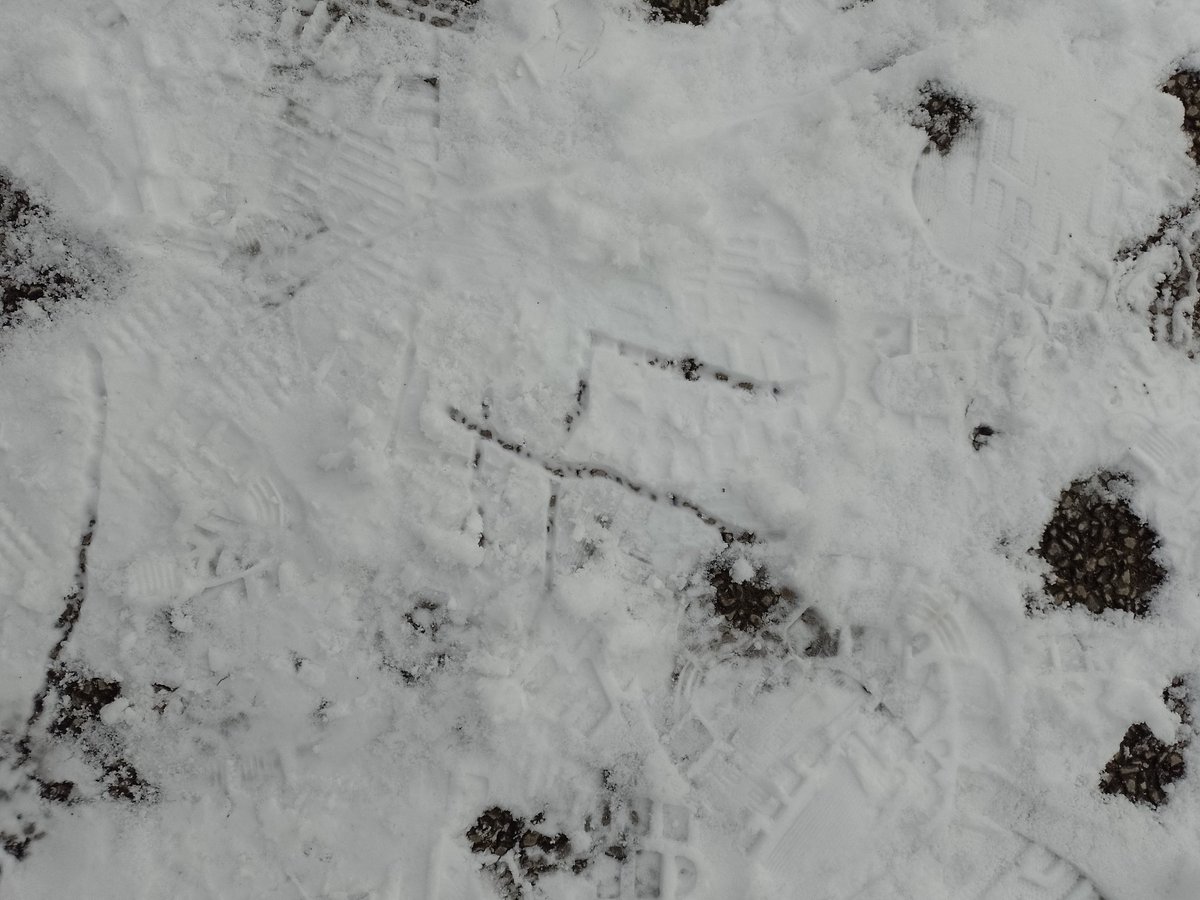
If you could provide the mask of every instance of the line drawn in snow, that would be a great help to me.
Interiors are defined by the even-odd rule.
[[[548,595],[553,592],[557,536],[557,515],[558,493],[556,488],[552,487],[550,493],[547,509],[546,532],[545,577],[545,589]]]
[[[106,450],[108,411],[109,402],[102,361],[99,352],[93,347],[88,348],[90,390],[96,410],[96,424],[88,447],[86,464],[88,495],[85,501],[86,524],[81,533],[73,588],[64,601],[64,610],[55,624],[60,630],[60,638],[50,652],[50,661],[57,660],[63,649],[69,641],[81,614],[88,587],[88,555],[100,514],[101,481]],[[39,707],[45,696],[45,685],[34,705]]]
[[[801,391],[818,418],[826,422],[839,408],[845,389],[844,359],[836,352],[836,305],[809,285],[809,241],[795,214],[778,204],[762,202],[745,211],[745,227],[737,233],[718,235],[713,245],[678,280],[674,288],[681,311],[690,321],[721,321],[721,334],[701,336],[697,356],[713,357],[718,351],[724,360],[708,370],[719,378],[726,375],[732,385],[758,384],[763,392],[778,386],[780,393]],[[786,330],[777,328],[779,322],[787,322]]]
[[[564,418],[565,431],[569,434],[577,422],[581,419],[587,408],[586,401],[587,401],[588,383],[586,375],[581,375],[577,384],[574,407]]]
[[[694,409],[714,416],[715,429],[710,430],[715,453],[729,466],[749,449],[759,435],[770,442],[784,424],[777,414],[786,419],[796,407],[781,407],[777,403],[810,386],[803,378],[790,381],[772,380],[716,364],[703,357],[682,352],[667,353],[592,330],[585,351],[585,360],[579,372],[573,407],[563,417],[567,437],[582,431],[583,435],[575,441],[600,442],[602,456],[612,460],[623,460],[628,467],[633,446],[609,440],[587,415],[593,405],[610,414],[626,402],[621,391],[630,388],[627,376],[620,370],[627,364],[697,385],[694,397],[687,396],[691,390],[656,384],[658,376],[639,374],[652,394],[676,397],[675,404],[658,404],[654,413],[643,410],[637,414],[650,417],[666,445],[657,453],[655,467],[666,470],[677,460],[677,448],[684,447],[689,454],[697,448],[697,434],[684,432],[674,412]],[[653,477],[671,477],[665,471]],[[718,416],[713,410],[718,406],[723,410]]]
[[[665,371],[676,372],[689,382],[710,381],[751,394],[765,394],[776,397],[789,393],[796,384],[768,380],[729,371],[719,366],[700,360],[693,356],[676,357],[598,332],[593,332],[591,337],[593,350],[596,346],[607,346],[613,348],[621,356]],[[577,399],[582,410],[583,390]],[[586,389],[587,382],[581,378],[580,384]]]
[[[489,423],[490,407],[485,399],[479,420],[471,420],[455,407],[449,410],[450,417],[478,437],[480,445],[490,442],[510,455],[534,463],[555,479],[598,479],[610,481],[650,501],[687,509],[707,525],[718,528],[726,543],[755,541],[755,535],[746,529],[722,520],[691,499],[669,491],[656,491],[646,483],[626,476],[611,465],[572,463],[553,454],[534,454],[521,442],[507,440]],[[673,358],[648,348],[620,340],[599,332],[591,332],[586,349],[586,360],[579,373],[572,404],[563,419],[564,431],[569,435],[584,422],[595,374],[592,370],[596,349],[606,348],[622,358],[666,372],[677,372],[684,380],[723,386],[734,392],[776,398],[788,392],[790,386],[782,382],[772,382],[733,373],[692,357]],[[559,498],[557,487],[552,490],[546,517],[546,554],[545,575],[547,591],[553,586],[556,533],[555,503]],[[793,629],[794,637],[811,630],[811,623],[801,623]],[[472,464],[478,469],[482,450],[477,446]],[[808,613],[809,619],[815,621],[815,613]]]
[[[454,407],[447,411],[451,419],[485,441],[511,454],[539,466],[555,479],[601,479],[609,481],[652,502],[666,504],[689,511],[707,525],[717,528],[726,543],[752,543],[755,539],[754,532],[726,521],[712,514],[696,503],[671,491],[657,491],[616,471],[612,467],[571,462],[537,454],[527,449],[523,443],[509,440],[479,422],[468,417]]]
[[[158,789],[143,780],[134,767],[109,746],[95,743],[83,736],[82,723],[97,717],[100,703],[106,703],[119,693],[119,683],[83,679],[62,662],[63,653],[74,633],[87,601],[89,585],[89,556],[100,517],[101,486],[106,448],[109,397],[100,352],[94,347],[88,347],[89,390],[96,408],[96,421],[87,449],[87,496],[83,504],[86,521],[80,536],[71,591],[64,597],[62,611],[55,623],[59,637],[48,652],[44,678],[31,702],[31,709],[22,733],[15,745],[16,755],[14,770],[22,771],[29,784],[37,783],[42,800],[68,802],[74,798],[74,784],[70,782],[48,782],[37,771],[37,758],[45,739],[78,736],[85,757],[101,771],[98,779],[110,799],[136,801],[154,798]],[[59,704],[63,697],[82,704],[81,710],[73,710]],[[49,701],[54,695],[58,715],[47,721]]]

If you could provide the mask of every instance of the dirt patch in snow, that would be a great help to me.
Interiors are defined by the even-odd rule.
[[[1131,509],[1129,497],[1132,481],[1127,475],[1105,471],[1074,482],[1062,492],[1053,515],[1044,530],[1036,554],[1052,568],[1045,580],[1045,592],[1052,604],[1058,606],[1083,606],[1096,615],[1110,609],[1127,611],[1137,616],[1146,616],[1154,595],[1168,574],[1155,557],[1159,542],[1158,534]]]
[[[571,846],[566,834],[560,833],[550,834],[537,829],[544,821],[544,814],[535,815],[527,822],[502,807],[493,807],[484,811],[467,833],[473,853],[496,857],[494,861],[484,866],[497,880],[501,896],[507,900],[517,900],[524,895],[523,887],[535,885],[540,877],[549,872],[568,868]]]
[[[1162,86],[1162,91],[1178,99],[1183,107],[1183,119],[1182,128],[1192,142],[1189,153],[1194,162],[1200,163],[1200,72],[1192,70],[1180,70],[1170,77]]]
[[[121,683],[69,666],[61,657],[84,607],[89,553],[96,522],[91,519],[80,538],[74,584],[56,624],[60,633],[58,641],[50,648],[43,683],[32,701],[32,709],[21,735],[0,733],[0,849],[18,861],[28,854],[31,843],[45,834],[36,823],[47,816],[52,805],[72,805],[89,796],[136,803],[154,801],[159,790],[140,775],[136,767],[125,758],[122,735],[116,727],[103,721],[103,710],[122,697]],[[95,773],[94,788],[81,792],[76,782],[50,778],[46,764],[55,746],[69,746],[69,756],[86,761]]]
[[[100,722],[101,709],[121,697],[121,686],[119,682],[96,677],[87,677],[64,667],[57,667],[48,674],[48,681],[53,692],[57,697],[57,708],[48,728],[50,734],[58,736],[81,736],[86,729]]]
[[[154,799],[158,790],[142,778],[134,765],[126,760],[120,750],[121,741],[118,730],[102,721],[102,710],[122,697],[121,682],[85,674],[60,664],[47,673],[48,692],[43,702],[48,711],[44,738],[29,737],[23,742],[25,751],[33,761],[41,754],[34,748],[47,744],[69,742],[98,770],[97,783],[109,799],[140,802]],[[76,786],[69,781],[51,782],[39,780],[41,797],[52,802],[71,802],[76,799]]]
[[[1183,753],[1190,741],[1187,737],[1168,745],[1155,736],[1145,723],[1137,723],[1128,729],[1116,754],[1105,767],[1098,785],[1104,793],[1122,795],[1131,801],[1157,807],[1166,803],[1169,797],[1164,787],[1186,776],[1186,761]],[[1184,678],[1176,678],[1163,692],[1164,703],[1176,714],[1189,732],[1192,728],[1189,693]]]
[[[87,260],[89,253],[56,226],[49,211],[31,199],[29,192],[17,184],[9,174],[0,169],[0,328],[5,329],[50,317],[60,302],[80,295],[95,287],[95,280]]]
[[[935,150],[944,156],[948,154],[958,138],[975,124],[975,110],[973,104],[943,88],[938,82],[930,81],[924,84],[920,90],[921,101],[911,115],[911,124],[925,131],[930,141],[924,152]]]
[[[651,20],[700,26],[706,23],[710,9],[720,5],[725,0],[648,0],[652,9]]]
[[[973,450],[977,452],[989,445],[991,438],[997,434],[994,428],[986,424],[980,424],[973,429],[971,436],[971,442]]]
[[[768,662],[790,656],[813,658],[837,657],[841,647],[841,634],[815,606],[806,602],[796,589],[780,581],[754,553],[736,545],[731,545],[705,563],[693,577],[684,595],[686,608],[681,635],[685,652],[672,676],[676,682],[688,661],[708,660],[703,665],[736,659]]]
[[[472,851],[485,859],[480,868],[503,900],[518,900],[541,895],[538,879],[552,872],[580,876],[596,868],[598,896],[624,896],[612,881],[622,867],[632,862],[636,877],[636,897],[656,897],[660,894],[654,889],[657,879],[649,857],[642,849],[643,838],[654,829],[653,817],[667,814],[648,799],[619,784],[610,770],[601,771],[599,798],[582,820],[582,833],[587,835],[587,847],[573,847],[565,832],[546,827],[545,811],[525,819],[505,807],[493,806],[483,811],[464,834]],[[661,826],[665,834],[678,829],[668,823]],[[676,818],[687,814],[674,807]]]
[[[751,563],[741,556],[723,553],[710,562],[705,571],[705,580],[711,589],[710,598],[713,610],[723,619],[722,630],[729,635],[760,635],[781,622],[782,618],[796,606],[798,594],[789,587],[778,585],[763,566]]]

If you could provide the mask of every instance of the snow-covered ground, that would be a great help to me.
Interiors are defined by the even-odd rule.
[[[1200,367],[1196,324],[1200,184],[1187,127],[1200,127],[1200,11],[1193,3],[1078,0],[726,0],[700,27],[661,20],[642,0],[227,0],[215,3],[5,0],[0,10],[0,839],[0,895],[6,900],[156,898],[879,900],[1193,900],[1200,895],[1200,801],[1190,679],[1200,666]]]

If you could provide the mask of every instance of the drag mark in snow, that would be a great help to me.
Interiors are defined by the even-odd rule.
[[[89,348],[92,393],[96,407],[96,423],[89,446],[87,468],[89,491],[86,501],[86,521],[79,542],[72,588],[64,599],[64,607],[55,624],[60,636],[48,653],[48,662],[43,681],[36,694],[23,733],[15,743],[15,758],[11,769],[20,780],[16,790],[23,792],[36,785],[38,794],[44,802],[70,803],[74,794],[74,783],[50,781],[37,773],[32,744],[33,731],[45,715],[47,698],[54,692],[60,709],[46,727],[51,736],[81,738],[92,721],[98,719],[100,708],[120,695],[120,683],[84,677],[65,666],[59,659],[80,618],[87,595],[89,554],[98,519],[102,462],[106,440],[108,398],[100,355],[95,348]],[[103,770],[102,781],[110,798],[136,800],[153,795],[154,789],[142,780],[133,766],[118,756],[104,751],[84,739],[83,748],[88,757],[99,757]],[[31,842],[45,835],[33,822],[25,821],[20,835],[0,831],[0,848],[18,860],[25,856]]]
[[[24,734],[18,745],[21,763],[28,761],[30,754],[30,736],[33,728],[42,714],[55,672],[55,665],[77,624],[86,598],[88,567],[88,556],[98,518],[101,470],[106,437],[108,399],[100,354],[95,348],[89,348],[92,388],[96,406],[97,422],[89,449],[88,472],[89,495],[87,499],[87,522],[80,539],[73,587],[64,599],[64,608],[56,623],[60,637],[48,654],[49,665],[42,684],[34,698],[31,714],[27,721]]]
[[[75,671],[60,658],[78,623],[87,597],[89,574],[88,559],[98,520],[103,456],[105,452],[108,398],[100,354],[95,348],[89,348],[92,390],[96,408],[96,423],[88,453],[88,471],[87,523],[80,540],[73,588],[64,600],[64,608],[56,623],[60,637],[48,654],[48,664],[43,683],[33,701],[33,708],[17,747],[17,768],[32,767],[34,754],[32,739],[34,730],[46,716],[47,699],[54,693],[56,710],[44,727],[50,739],[73,739],[78,741],[83,757],[98,766],[101,772],[99,781],[109,799],[137,802],[157,796],[157,789],[143,780],[134,766],[114,750],[110,739],[97,740],[91,731],[101,719],[101,710],[120,697],[120,682],[87,676]],[[41,797],[46,801],[68,803],[74,799],[74,782],[49,782],[27,768],[28,779],[38,785]]]
[[[455,408],[449,408],[448,413],[452,420],[489,442],[514,455],[532,462],[557,479],[605,479],[653,502],[663,503],[689,511],[706,524],[718,529],[725,543],[753,543],[756,537],[754,533],[715,516],[693,501],[669,491],[658,492],[607,467],[563,461],[535,454],[526,448],[524,444],[506,440],[491,428],[472,420]]]

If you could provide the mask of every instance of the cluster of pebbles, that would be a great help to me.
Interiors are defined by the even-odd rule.
[[[1189,741],[1185,738],[1168,745],[1155,736],[1145,723],[1138,723],[1128,729],[1116,754],[1104,769],[1100,781],[1100,789],[1107,794],[1119,794],[1134,802],[1157,807],[1167,802],[1168,796],[1165,786],[1184,777],[1186,770],[1184,753]],[[1184,726],[1190,730],[1191,720],[1186,687],[1183,679],[1175,679],[1162,695],[1168,707],[1179,716]]]
[[[1200,165],[1200,72],[1189,70],[1180,70],[1173,75],[1162,85],[1162,91],[1180,100],[1184,112],[1183,129],[1191,140],[1190,157]]]
[[[1096,615],[1111,609],[1126,611],[1138,617],[1147,615],[1155,592],[1165,579],[1166,572],[1154,556],[1159,544],[1158,535],[1132,510],[1124,492],[1131,484],[1128,476],[1109,472],[1101,472],[1089,478],[1075,481],[1061,493],[1055,512],[1045,527],[1036,553],[1051,569],[1045,580],[1045,589],[1051,603],[1058,606],[1083,606]]]
[[[925,131],[930,142],[926,150],[935,149],[943,156],[947,155],[960,135],[966,132],[975,122],[974,107],[970,102],[949,92],[936,82],[930,81],[924,84],[920,90],[921,101],[912,113],[911,121],[913,125]]]

